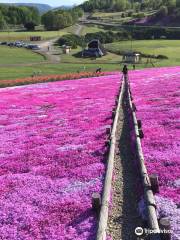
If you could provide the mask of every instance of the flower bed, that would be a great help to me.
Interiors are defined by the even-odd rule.
[[[160,189],[160,193],[156,195],[156,199],[158,208],[158,214],[160,218],[166,216],[170,218],[172,230],[173,230],[172,239],[176,240],[180,239],[180,231],[179,227],[180,219],[180,163],[179,158],[180,154],[179,147],[179,120],[180,114],[178,108],[180,105],[179,91],[180,75],[180,67],[173,67],[171,68],[159,68],[130,72],[130,79],[132,92],[135,104],[138,110],[137,113],[137,117],[142,120],[143,129],[145,136],[142,141],[142,145],[147,168],[149,174],[155,173],[159,175]]]
[[[115,74],[115,72],[103,72],[99,73],[91,72],[83,72],[79,73],[73,73],[65,74],[57,75],[59,74],[54,75],[50,75],[44,76],[38,75],[30,77],[17,79],[11,80],[1,80],[0,83],[0,88],[14,86],[24,85],[38,83],[50,82],[63,80],[74,79],[87,78],[92,77],[103,76],[113,74]]]
[[[120,85],[120,74],[70,81],[58,82],[0,89],[1,96],[0,101],[0,160],[0,239],[46,240],[80,240],[95,239],[97,219],[91,208],[91,197],[93,192],[102,192],[102,188],[105,171],[106,155],[108,149],[105,145],[107,134],[106,128],[112,124],[112,109],[115,105],[115,96],[117,96]]]

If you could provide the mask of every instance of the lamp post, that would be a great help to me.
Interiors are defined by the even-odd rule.
[[[8,41],[10,41],[10,35],[9,24],[8,27]]]

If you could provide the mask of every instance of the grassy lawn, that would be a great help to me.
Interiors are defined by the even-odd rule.
[[[7,46],[0,46],[0,64],[18,64],[23,63],[25,64],[37,62],[41,62],[45,61],[44,57],[29,50],[22,48],[11,48]]]
[[[31,66],[26,66],[0,67],[0,80],[7,79],[13,79],[27,77],[31,76],[35,72],[41,72],[42,75],[55,74],[59,74],[88,71],[94,71],[98,68],[101,67],[103,71],[109,71],[118,70],[122,69],[121,56],[111,53],[104,57],[96,59],[92,59],[84,58],[86,59],[78,58],[74,57],[73,54],[81,50],[81,47],[72,51],[70,55],[61,54],[61,63],[57,64],[39,64]],[[156,62],[154,66],[171,66],[180,65],[180,57],[178,53],[180,52],[180,41],[172,40],[171,41],[165,40],[148,40],[144,41],[133,41],[133,50],[140,51],[144,53],[157,55],[161,54],[169,57],[169,59]],[[2,46],[0,49],[0,53],[3,57],[3,61],[0,57],[0,63],[31,63],[35,62],[42,61],[42,57],[24,49],[12,49]],[[131,45],[130,41],[123,41],[110,44],[107,44],[107,48],[114,51],[123,50],[130,50]],[[152,67],[151,63],[148,65],[144,63],[137,66],[137,68]],[[131,68],[131,66],[128,67]]]
[[[41,36],[43,41],[44,40],[59,37],[67,33],[67,32],[71,32],[73,31],[73,27],[69,27],[59,31],[43,31],[25,32],[0,32],[0,41],[12,41],[19,40],[28,41],[30,40],[30,36]]]
[[[108,31],[106,30],[102,27],[98,26],[100,27],[94,25],[94,26],[89,25],[91,26],[84,25],[86,26],[83,26],[83,28],[81,34],[82,35],[86,35],[88,33],[95,33],[101,31],[103,32]]]
[[[61,63],[57,64],[47,64],[31,66],[22,67],[22,66],[8,68],[6,67],[0,67],[0,72],[1,72],[0,76],[0,80],[13,79],[22,78],[31,76],[34,72],[41,72],[42,75],[57,74],[71,73],[88,71],[92,71],[94,72],[97,68],[101,67],[103,72],[104,71],[109,71],[118,70],[122,68],[123,67],[118,64],[85,64],[81,63],[81,64],[77,63],[79,64],[72,63],[74,64],[68,63]]]
[[[122,13],[123,12],[112,12],[108,13],[102,12],[97,12],[93,14],[92,17],[93,19],[100,20],[104,22],[110,23],[108,22],[115,23],[123,23],[128,21],[132,19],[132,17],[123,17],[123,18],[121,17]]]
[[[61,62],[64,63],[80,63],[82,64],[87,63],[91,64],[92,63],[98,63],[96,64],[105,63],[115,63],[117,64],[121,62],[122,58],[122,57],[118,55],[113,53],[109,53],[101,58],[89,58],[75,57],[74,54],[76,54],[82,51],[82,48],[78,47],[77,49],[71,49],[73,50],[69,53],[71,54],[61,54]]]
[[[92,17],[109,18],[114,17],[121,16],[122,12],[96,12],[94,13],[93,13]]]
[[[58,37],[60,37],[65,34],[71,33],[75,33],[78,26],[77,25],[73,25],[73,26],[68,27],[58,31],[43,31],[25,32],[0,32],[0,42],[3,41],[15,41],[17,40],[30,41],[30,36],[41,36],[42,40],[46,40]],[[103,27],[93,26],[83,26],[82,30],[81,35],[85,35],[87,33],[92,33],[101,31],[105,31]]]
[[[180,51],[180,40],[141,40],[137,41],[133,41],[133,51],[139,51],[146,54],[157,55],[164,55],[168,57],[168,59],[167,60],[153,60],[153,62],[155,61],[155,66],[173,66],[180,65],[180,55],[178,54]],[[107,44],[106,47],[109,50],[114,52],[119,51],[127,51],[131,49],[131,42],[129,41],[123,41],[119,42],[116,42],[111,44]]]

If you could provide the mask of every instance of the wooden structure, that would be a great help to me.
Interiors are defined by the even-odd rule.
[[[117,106],[115,111],[115,115],[112,129],[110,134],[109,151],[108,158],[107,167],[104,185],[102,200],[101,205],[99,220],[97,233],[96,240],[106,240],[106,236],[107,232],[106,233],[108,220],[109,207],[111,192],[111,186],[113,173],[114,161],[115,154],[116,140],[116,131],[118,122],[120,107],[121,107],[124,91],[124,89],[125,83],[123,79],[120,91],[118,97],[117,102],[116,100]]]
[[[30,36],[30,41],[41,41],[42,40],[41,36]]]
[[[137,120],[135,111],[133,111],[132,101],[131,98],[130,87],[128,79],[126,76],[125,81],[125,91],[128,97],[128,104],[131,110],[132,117],[134,129],[136,137],[136,148],[138,163],[140,170],[141,178],[144,190],[144,197],[146,206],[148,225],[149,229],[155,231],[150,236],[150,240],[160,240],[160,230],[158,221],[156,213],[156,204],[154,196],[150,179],[145,165],[143,152],[142,150],[141,143],[141,139],[139,135],[139,129],[138,127],[139,125]],[[141,126],[142,128],[142,123]]]
[[[163,218],[161,218],[159,222],[159,225],[162,232],[161,233],[161,239],[164,240],[171,240],[171,226],[169,218],[165,217]]]
[[[65,54],[69,54],[71,51],[71,47],[66,45],[63,45],[62,47],[64,55]]]
[[[100,211],[101,207],[101,195],[98,193],[93,193],[92,198],[92,207],[94,211],[95,211],[98,216],[99,216]]]
[[[159,193],[159,186],[158,175],[156,174],[152,174],[149,176],[150,180],[153,193]]]
[[[131,63],[136,64],[134,63],[139,63],[141,61],[141,57],[140,53],[130,52],[126,52],[128,53],[124,53],[123,56],[123,62]]]
[[[105,49],[98,39],[95,39],[91,41],[88,44],[88,49],[86,49],[82,52],[82,56],[85,57],[101,57],[105,55],[107,54],[105,53],[107,53]]]
[[[114,160],[116,141],[116,131],[119,115],[119,110],[121,106],[124,93],[126,97],[127,95],[128,104],[132,117],[134,129],[136,136],[136,149],[138,161],[140,172],[142,178],[142,182],[144,190],[144,197],[146,206],[148,222],[148,227],[155,232],[150,235],[150,240],[160,240],[160,231],[157,217],[156,212],[156,205],[153,193],[151,187],[150,181],[144,161],[144,158],[142,150],[141,143],[139,135],[139,130],[138,126],[143,127],[139,120],[137,123],[136,115],[132,103],[129,83],[127,77],[124,77],[122,82],[121,89],[118,99],[117,104],[113,126],[110,136],[110,142],[108,158],[107,167],[104,185],[102,200],[97,234],[96,240],[106,240],[107,234],[107,227],[109,207],[110,198],[111,190],[111,185],[113,172]]]

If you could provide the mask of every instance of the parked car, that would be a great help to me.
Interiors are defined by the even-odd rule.
[[[21,48],[19,47],[23,47],[23,44],[21,43],[18,43],[14,46]]]
[[[26,46],[28,47],[26,48],[33,50],[40,50],[40,47],[38,45],[30,44]]]
[[[7,42],[1,42],[1,45],[7,45]]]
[[[40,47],[38,45],[34,45],[34,47],[33,45],[31,49],[34,50],[40,50]]]
[[[29,44],[25,43],[23,45],[24,48],[28,48]]]
[[[11,42],[7,43],[7,47],[8,46],[12,47],[16,45],[15,44],[14,42]]]
[[[17,47],[22,43],[19,41],[17,41],[13,44]]]

